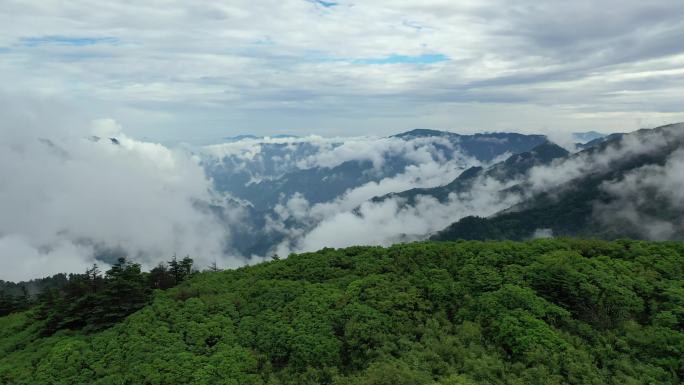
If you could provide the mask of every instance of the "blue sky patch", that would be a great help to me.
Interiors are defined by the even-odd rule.
[[[414,56],[398,55],[395,54],[384,57],[374,58],[358,59],[353,61],[354,63],[359,64],[431,64],[450,60],[447,56],[442,54],[427,54]]]
[[[20,39],[20,46],[32,47],[48,45],[75,46],[87,46],[101,44],[116,44],[119,40],[113,37],[71,37],[52,35],[54,36],[49,36],[29,37]]]

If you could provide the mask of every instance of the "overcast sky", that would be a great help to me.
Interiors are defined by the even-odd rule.
[[[567,131],[624,131],[684,120],[684,1],[675,0],[543,0],[393,0],[389,1],[305,0],[162,0],[128,1],[75,0],[4,0],[0,2],[0,92],[65,108],[90,119],[113,118],[134,137],[202,142],[223,136],[247,133],[263,134],[382,135],[419,127],[457,131],[500,130],[530,132]]]

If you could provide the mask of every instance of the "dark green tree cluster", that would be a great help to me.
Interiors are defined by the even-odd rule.
[[[34,305],[37,294],[43,291],[51,289],[60,289],[66,282],[68,277],[64,274],[57,274],[50,277],[19,282],[17,283],[0,280],[0,317],[13,312],[25,310]]]
[[[165,290],[174,286],[175,286],[189,277],[193,272],[193,260],[188,256],[179,261],[174,257],[167,263],[161,263],[150,271],[150,282],[153,288]]]
[[[17,295],[4,290],[0,290],[0,317],[7,315],[13,312],[20,311],[28,309],[31,305],[31,299],[28,293],[27,289],[24,288],[23,292]]]
[[[162,263],[147,273],[143,272],[140,265],[121,258],[103,275],[96,264],[83,274],[70,274],[66,283],[59,288],[44,291],[37,296],[35,316],[37,320],[43,321],[43,335],[50,335],[58,330],[65,329],[91,331],[103,329],[113,325],[149,303],[153,289],[168,289],[187,279],[192,273],[193,259],[186,257],[179,261],[175,257],[167,264]]]
[[[234,270],[199,273],[174,288],[154,292],[151,303],[111,327],[91,334],[63,329],[48,337],[40,337],[41,322],[31,317],[33,310],[0,318],[0,384],[167,384],[271,384],[399,385],[534,384],[681,384],[684,379],[684,242],[601,241],[568,239],[550,239],[525,242],[498,242],[418,243],[389,247],[354,247],[340,250],[328,249]]]

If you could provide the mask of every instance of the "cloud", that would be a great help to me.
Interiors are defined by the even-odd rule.
[[[8,101],[3,109],[4,123],[0,128],[0,176],[0,213],[0,279],[14,280],[31,278],[59,272],[77,272],[95,261],[97,257],[127,256],[149,267],[176,254],[181,255],[189,254],[201,265],[217,259],[225,265],[242,265],[246,261],[223,254],[231,230],[207,205],[213,203],[221,207],[225,219],[238,214],[239,207],[226,206],[211,193],[211,184],[195,158],[187,152],[168,148],[155,143],[139,141],[126,136],[116,122],[106,119],[90,124],[74,120],[63,126],[58,114],[53,121],[47,114],[32,114],[30,108],[17,108],[17,103]],[[69,116],[68,109],[60,113]]]
[[[288,238],[277,247],[277,254],[286,255],[291,252],[313,251],[325,247],[344,247],[354,245],[389,245],[395,243],[424,239],[431,234],[468,215],[488,216],[519,202],[523,198],[515,193],[499,193],[517,181],[500,182],[490,177],[480,177],[474,182],[471,190],[461,194],[451,193],[446,203],[429,196],[418,196],[414,205],[407,205],[403,198],[392,197],[378,202],[367,200],[373,195],[364,193],[370,186],[364,186],[348,192],[342,197],[333,202],[307,206],[307,216],[314,219],[307,223],[309,227],[289,229]],[[416,187],[432,187],[445,184],[452,180],[451,176],[440,179],[423,181],[423,183],[411,182],[401,186],[401,181],[410,181],[405,174],[376,185],[380,191],[373,191],[379,195],[392,191],[400,191]],[[382,190],[383,183],[389,188]]]
[[[444,137],[432,137],[416,138],[409,141],[395,137],[360,136],[356,137],[323,137],[315,135],[300,137],[280,137],[250,138],[218,144],[206,145],[199,152],[210,160],[229,162],[231,166],[241,168],[253,168],[273,160],[274,153],[278,154],[275,160],[279,162],[278,169],[281,173],[297,169],[326,168],[333,168],[349,161],[370,161],[376,169],[382,168],[388,158],[399,157],[415,163],[423,163],[437,161],[446,161],[445,156],[456,156],[466,162],[477,162],[460,154],[454,144]],[[262,166],[259,172],[268,173]]]
[[[20,39],[20,45],[30,47],[34,47],[44,45],[82,46],[85,46],[99,44],[114,44],[118,42],[118,39],[111,37],[77,37],[55,36],[44,36],[40,37],[29,37]]]
[[[659,148],[664,148],[672,142],[672,136],[680,135],[676,129],[664,131],[650,131],[637,134],[626,135],[599,151],[585,151],[568,158],[564,158],[554,162],[550,165],[533,167],[529,173],[529,183],[532,192],[552,190],[576,178],[593,174],[603,173],[620,163],[640,155],[652,153]]]
[[[328,8],[333,7],[339,5],[339,3],[330,1],[316,0],[306,0],[315,4]]]
[[[638,128],[635,124],[658,125],[665,121],[684,120],[678,93],[683,83],[684,48],[680,42],[684,29],[684,5],[671,1],[610,0],[597,7],[594,1],[521,1],[514,4],[501,0],[446,2],[442,0],[362,3],[290,0],[257,2],[240,0],[229,3],[165,1],[162,7],[156,0],[131,3],[96,3],[80,0],[63,4],[11,0],[0,3],[0,56],[0,82],[10,91],[28,89],[85,103],[95,116],[113,116],[135,134],[172,140],[201,141],[223,136],[224,131],[271,133],[286,130],[299,134],[340,135],[380,135],[415,127],[466,130],[494,129],[611,131]],[[41,34],[36,34],[33,23],[41,24]]]
[[[634,236],[657,240],[678,240],[684,237],[684,183],[684,150],[678,149],[666,158],[664,165],[650,165],[639,168],[627,174],[622,179],[605,182],[601,187],[611,198],[610,202],[596,204],[594,208],[594,216],[598,221],[611,230],[617,230],[634,234]]]
[[[348,161],[371,161],[378,178],[348,189],[331,201],[312,204],[301,193],[296,193],[274,208],[274,215],[268,217],[267,231],[285,234],[285,239],[278,248],[278,254],[287,254],[291,251],[309,250],[309,246],[300,246],[311,242],[307,240],[319,233],[328,234],[321,228],[347,225],[343,221],[354,221],[363,222],[372,217],[377,219],[380,212],[390,212],[391,205],[381,204],[366,205],[371,198],[415,188],[443,186],[451,181],[467,168],[481,163],[475,159],[463,155],[457,146],[442,137],[416,138],[409,141],[397,138],[385,138],[359,137],[329,146],[322,145],[320,150],[297,163],[299,167],[306,168],[317,167],[326,168],[333,167]],[[387,162],[398,162],[399,159],[406,163],[397,174],[380,171]],[[386,244],[400,236],[388,227],[387,232],[378,236],[374,243]],[[330,238],[331,244],[340,244],[339,235]],[[418,220],[423,214],[415,210],[410,214]],[[359,218],[359,206],[366,218]],[[353,242],[357,238],[349,238],[343,242]],[[409,235],[414,237],[423,230],[414,230],[418,233]],[[427,212],[423,215],[429,217],[433,213]],[[402,202],[395,202],[398,209]],[[409,220],[407,213],[403,219]],[[397,216],[396,221],[403,220]]]
[[[327,202],[334,206],[338,204],[329,201],[342,199],[342,194],[347,196],[343,199],[356,205],[375,196],[423,185],[427,187],[448,183],[461,170],[482,163],[473,157],[464,154],[456,140],[441,136],[413,138],[409,141],[398,137],[375,137],[325,138],[316,136],[293,138],[280,138],[248,139],[203,147],[197,150],[208,173],[212,176],[218,190],[251,201],[257,209],[271,208],[278,203],[283,203],[297,192],[316,203]]]
[[[458,150],[448,139],[440,137],[417,138],[409,141],[393,137],[388,138],[372,137],[357,137],[355,138],[339,138],[334,142],[330,142],[319,144],[319,151],[298,162],[298,167],[303,169],[317,167],[326,167],[331,168],[348,161],[370,161],[376,169],[380,169],[388,158],[400,157],[417,164],[438,161],[444,161],[444,149],[451,153],[447,155],[459,155]],[[466,160],[464,156],[460,155],[462,161],[475,162],[471,159]]]
[[[552,229],[546,228],[538,228],[540,229],[536,229],[532,235],[532,239],[540,239],[551,238],[553,237],[553,233]]]

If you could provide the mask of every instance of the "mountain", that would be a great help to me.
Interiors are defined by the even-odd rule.
[[[471,189],[474,181],[478,178],[491,178],[500,182],[505,182],[519,178],[527,173],[532,167],[549,164],[553,161],[568,156],[569,152],[563,148],[550,142],[546,142],[535,147],[529,151],[513,155],[501,162],[497,163],[486,169],[478,166],[467,169],[447,185],[431,188],[418,188],[396,193],[391,193],[381,197],[372,198],[374,202],[380,202],[384,200],[397,198],[405,200],[408,205],[415,205],[417,196],[431,196],[442,202],[447,201],[450,194],[455,194],[467,192]]]
[[[224,142],[237,142],[247,140],[251,140],[255,141],[269,139],[297,138],[298,137],[294,135],[284,134],[279,134],[271,136],[258,136],[250,134],[242,134],[240,135],[225,137],[223,139]]]
[[[193,273],[174,287],[149,293],[141,304],[131,300],[154,274],[141,272],[134,264],[115,267],[106,278],[92,278],[95,274],[72,276],[69,291],[46,296],[34,309],[0,318],[0,382],[4,385],[33,384],[237,384],[360,385],[611,384],[681,384],[684,377],[681,285],[684,278],[684,246],[681,242],[605,241],[565,239],[522,242],[470,242],[448,243],[425,242],[389,247],[355,247],[295,255],[286,259],[228,271]]]
[[[329,138],[314,137],[254,139],[250,138],[204,147],[198,154],[207,175],[212,181],[218,201],[208,205],[225,224],[224,211],[233,211],[237,205],[242,213],[238,222],[226,224],[230,231],[226,244],[226,253],[248,256],[259,255],[287,254],[291,251],[275,249],[297,249],[299,240],[329,218],[345,211],[352,211],[355,207],[376,196],[405,190],[410,187],[429,188],[446,184],[471,167],[482,167],[530,150],[548,143],[546,136],[499,133],[467,135],[431,130],[415,130],[389,137]]]
[[[599,139],[604,137],[608,135],[594,131],[590,131],[586,132],[578,132],[572,133],[572,137],[576,142],[584,144],[585,143],[598,139]]]
[[[675,192],[684,188],[676,183],[683,179],[677,174],[681,127],[675,125],[627,134],[613,134],[590,141],[577,152],[571,153],[542,136],[499,133],[467,135],[431,130],[414,130],[386,138],[352,138],[341,141],[318,138],[283,139],[265,143],[250,141],[209,148],[213,153],[205,159],[205,166],[219,192],[244,205],[239,225],[232,225],[227,250],[238,255],[284,255],[298,251],[312,251],[329,245],[342,246],[351,245],[351,239],[361,237],[362,243],[383,245],[432,238],[438,240],[461,239],[523,239],[553,235],[575,235],[613,238],[625,236],[642,239],[681,239],[684,225],[679,219],[684,207]],[[654,191],[660,196],[657,200],[649,199]]]
[[[614,133],[608,135],[599,137],[584,143],[578,143],[577,147],[581,149],[586,149],[600,144],[604,142],[609,142],[617,140],[625,134],[623,133]]]
[[[677,217],[684,205],[666,191],[678,191],[680,176],[661,167],[676,168],[676,159],[669,161],[677,145],[664,152],[656,142],[665,138],[660,130],[645,130],[629,134],[613,134],[587,142],[574,154],[540,136],[505,133],[460,134],[451,132],[418,129],[387,137],[332,138],[313,137],[247,138],[200,148],[195,154],[211,184],[210,199],[192,202],[196,209],[211,216],[224,235],[218,248],[227,256],[238,256],[245,260],[319,249],[328,246],[342,247],[354,244],[387,245],[424,239],[432,236],[436,239],[517,239],[553,235],[592,235],[610,238],[625,236],[647,239],[676,239],[684,227]],[[92,243],[97,260],[111,263],[126,252],[122,247]],[[651,189],[668,198],[655,200],[663,209],[647,199]],[[638,173],[646,173],[648,185],[638,185]],[[632,166],[618,162],[622,159],[637,159]],[[658,173],[672,176],[655,182]],[[650,176],[648,167],[656,167],[656,176]],[[631,154],[641,144],[650,146]],[[632,144],[624,149],[619,148],[622,142]],[[46,142],[51,151],[58,150]]]
[[[546,136],[503,133],[465,135],[433,130],[414,130],[386,138],[369,138],[351,141],[296,138],[286,138],[273,142],[259,142],[250,137],[241,146],[241,141],[220,145],[209,146],[203,154],[203,163],[217,190],[248,201],[258,209],[269,209],[298,192],[312,204],[329,201],[356,187],[399,175],[408,168],[428,161],[443,164],[451,162],[464,169],[475,163],[486,164],[496,159],[527,151],[547,141]]]
[[[622,135],[614,135],[580,152],[569,156],[552,167],[540,168],[538,174],[557,172],[560,180],[535,193],[534,181],[528,181],[516,187],[522,191],[532,191],[529,198],[488,218],[474,217],[463,218],[433,236],[434,240],[469,239],[529,239],[540,233],[561,236],[592,236],[612,239],[622,237],[657,239],[684,239],[684,228],[680,219],[684,213],[677,187],[681,183],[684,134],[684,125],[678,124]],[[563,177],[563,171],[573,176]]]
[[[262,139],[262,137],[250,134],[243,134],[239,135],[227,137],[224,137],[223,140],[227,142],[233,142],[245,140],[253,140]]]
[[[488,163],[505,154],[515,154],[527,151],[534,147],[549,140],[543,135],[527,135],[515,133],[479,133],[471,135],[465,135],[449,132],[424,129],[415,129],[410,131],[395,135],[394,137],[406,140],[411,140],[419,138],[432,138],[439,137],[446,138],[451,142],[457,144],[464,153],[475,158],[484,163]]]
[[[192,258],[172,259],[148,271],[126,257],[125,242],[114,246],[79,237],[78,242],[100,261],[116,259],[104,273],[96,265],[82,273],[17,283],[0,281],[0,384],[298,384],[365,385],[604,384],[681,384],[684,378],[684,291],[684,123],[595,139],[572,154],[542,137],[507,134],[464,135],[419,129],[388,138],[353,138],[343,141],[309,138],[247,139],[206,148],[191,161],[207,194],[192,201],[192,209],[208,215],[225,235],[225,244],[215,248],[218,263],[244,266],[222,272],[215,261],[206,272],[195,271]],[[40,138],[39,145],[67,164],[73,156],[56,142]],[[128,138],[105,140],[114,160],[130,143]],[[580,239],[568,236],[669,240],[656,241]],[[266,255],[271,258],[237,260],[226,255]],[[200,159],[208,174],[205,180],[194,159]],[[436,241],[405,243],[430,236]],[[307,253],[289,253],[294,250],[319,250]],[[142,231],[142,239],[156,235]]]
[[[60,288],[67,279],[66,274],[57,274],[53,276],[44,278],[36,279],[23,282],[7,282],[0,279],[0,292],[8,295],[17,296],[21,295],[34,296],[45,290]]]

